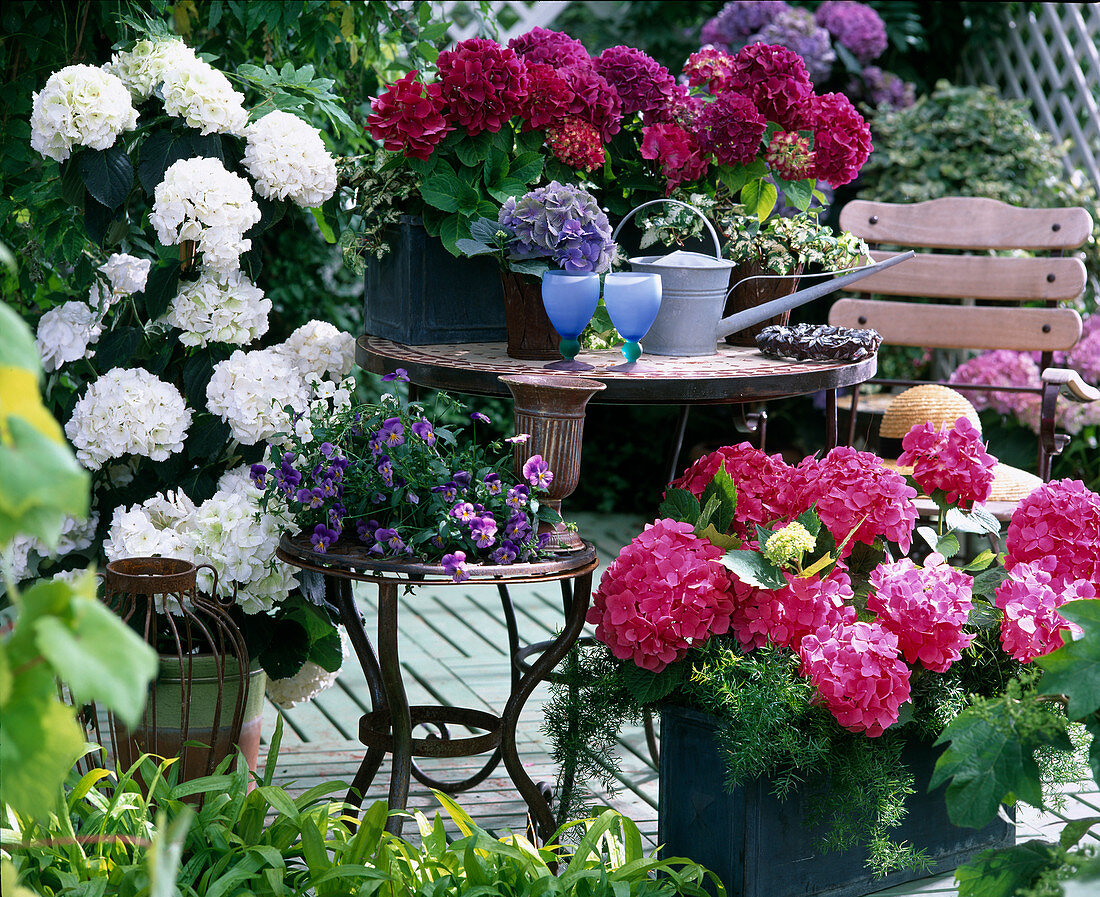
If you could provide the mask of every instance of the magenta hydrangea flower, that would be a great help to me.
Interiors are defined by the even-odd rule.
[[[1044,565],[1054,581],[1055,589],[1074,580],[1086,580],[1100,587],[1100,496],[1086,488],[1081,481],[1067,479],[1045,483],[1019,502],[1011,518],[1006,537],[1006,569],[1012,571],[1016,565],[1037,562]]]
[[[591,58],[583,43],[562,32],[555,31],[536,26],[526,33],[510,39],[507,47],[523,57],[527,63],[542,63],[558,68],[574,65],[588,64]]]
[[[806,67],[800,56],[785,47],[766,44],[751,44],[738,51],[733,58],[728,88],[748,96],[767,121],[776,122],[787,130],[798,130],[805,123],[809,101],[813,96],[813,87]]]
[[[699,459],[670,484],[671,488],[684,489],[699,498],[722,465],[733,481],[737,491],[737,501],[732,531],[740,537],[755,539],[755,526],[768,524],[785,515],[786,505],[780,502],[781,485],[790,475],[791,469],[778,454],[769,455],[746,442],[723,447]]]
[[[730,165],[747,164],[753,160],[760,151],[762,138],[768,123],[749,97],[733,92],[724,92],[702,107],[694,123],[694,134],[700,145],[707,152],[713,154],[720,164]]]
[[[746,44],[751,36],[755,34],[781,14],[789,11],[791,7],[783,0],[733,0],[724,5],[720,11],[702,26],[700,37],[702,43],[715,45],[728,50],[737,50]]]
[[[624,114],[642,113],[661,108],[675,82],[667,69],[641,50],[619,44],[604,50],[593,62],[596,70],[618,93]]]
[[[807,104],[808,118],[814,132],[815,176],[834,187],[845,185],[855,179],[873,149],[869,126],[847,97],[837,92],[813,98]]]
[[[524,120],[524,130],[544,128],[565,118],[574,102],[575,96],[567,81],[549,64],[528,62],[527,68],[528,82],[528,92],[519,114]]]
[[[601,140],[605,143],[621,130],[622,103],[616,90],[595,69],[589,60],[582,65],[572,65],[559,70],[574,96],[568,113],[578,116],[592,125],[599,131]]]
[[[961,657],[961,653],[975,637],[962,631],[972,607],[972,577],[943,562],[941,557],[932,555],[941,562],[918,568],[908,557],[895,562],[880,564],[869,576],[873,591],[867,600],[867,609],[877,615],[877,622],[897,636],[899,648],[909,663],[919,662],[929,670],[942,673]]]
[[[847,571],[838,564],[825,579],[819,576],[801,577],[786,572],[787,587],[775,591],[754,589],[755,594],[743,596],[750,600],[738,606],[730,622],[734,632],[744,647],[759,647],[763,640],[797,650],[804,637],[825,627],[830,629],[841,624],[856,622],[856,610],[850,603],[854,596]]]
[[[648,526],[625,547],[603,574],[586,619],[596,626],[595,634],[618,658],[631,660],[639,666],[656,672],[683,656],[690,646],[728,631],[733,604],[728,591],[728,574],[717,561],[723,550],[694,534],[691,524],[663,518]]]
[[[709,47],[690,54],[682,69],[691,87],[705,87],[712,94],[717,95],[729,88],[733,70],[733,56],[717,48]]]
[[[406,156],[425,160],[429,158],[435,147],[451,129],[442,113],[444,102],[441,95],[441,84],[435,83],[426,86],[418,80],[418,72],[414,70],[392,84],[378,97],[371,100],[371,112],[367,118],[366,128],[374,139],[382,142],[385,149],[401,153]],[[389,375],[382,379],[395,379]]]
[[[938,431],[930,422],[914,425],[902,440],[903,451],[898,460],[898,465],[913,467],[913,477],[928,496],[937,490],[943,491],[947,502],[968,510],[975,502],[984,503],[991,493],[997,459],[986,451],[980,432],[968,418],[960,416],[950,428],[945,424]]]
[[[484,131],[497,132],[507,121],[520,112],[527,95],[527,77],[524,61],[513,51],[486,39],[473,38],[457,43],[454,48],[440,53],[437,66],[445,117],[451,124],[464,127],[469,135],[474,136]]]
[[[910,698],[910,670],[899,656],[897,636],[877,623],[856,622],[831,628],[825,627],[803,638],[798,650],[803,673],[817,689],[821,699],[843,728],[856,732],[863,732],[869,737],[877,737],[897,721],[900,708]]]
[[[706,174],[709,165],[699,144],[689,132],[677,124],[669,122],[649,125],[643,128],[640,153],[643,158],[657,161],[666,180],[666,197],[680,184],[698,180]]]
[[[522,471],[524,477],[532,487],[544,490],[553,482],[553,474],[550,470],[548,465],[541,455],[533,455],[527,459],[523,466]]]
[[[855,527],[855,533],[842,554],[846,556],[856,541],[870,544],[879,536],[898,544],[903,553],[908,552],[917,512],[913,500],[917,493],[896,470],[885,467],[881,459],[873,454],[845,446],[837,446],[822,459],[807,458],[793,470],[778,500],[791,518],[814,505],[822,522],[839,545]]]
[[[590,172],[602,167],[605,160],[604,148],[598,129],[593,125],[578,116],[570,115],[547,127],[546,142],[558,160],[576,170]]]
[[[885,24],[879,13],[866,4],[852,0],[826,0],[815,12],[815,20],[827,30],[862,63],[867,63],[881,55],[887,49],[888,41]]]
[[[952,385],[979,384],[1012,386],[1017,387],[1038,387],[1041,382],[1039,366],[1029,354],[1013,350],[992,350],[964,362],[951,374],[949,381]],[[979,410],[990,408],[1001,414],[1014,415],[1023,413],[1027,405],[1036,401],[1036,396],[1023,393],[969,390],[959,388],[960,392]]]
[[[1096,589],[1092,583],[1080,578],[1061,582],[1039,564],[1023,563],[1013,566],[1007,579],[996,588],[996,605],[1004,611],[1001,632],[1001,642],[1006,652],[1021,662],[1026,663],[1061,647],[1063,643],[1063,632],[1080,635],[1081,629],[1064,618],[1056,611],[1058,607],[1071,600],[1096,598]]]

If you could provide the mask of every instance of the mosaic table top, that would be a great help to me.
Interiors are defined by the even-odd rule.
[[[503,374],[542,373],[599,380],[608,386],[593,401],[612,404],[731,404],[807,394],[826,389],[851,386],[875,376],[877,363],[875,357],[857,362],[825,362],[778,360],[765,357],[757,349],[720,345],[715,355],[686,357],[643,355],[639,369],[629,372],[609,370],[624,361],[618,349],[581,353],[577,359],[592,365],[593,371],[577,372],[546,371],[545,362],[508,358],[504,343],[474,343],[409,346],[365,334],[357,342],[357,362],[366,369],[382,375],[403,367],[413,382],[425,387],[457,392],[508,396],[508,389],[496,379]]]

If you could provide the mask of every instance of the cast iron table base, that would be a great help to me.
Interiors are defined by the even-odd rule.
[[[584,542],[579,550],[549,560],[505,566],[472,565],[470,581],[497,584],[507,624],[511,665],[511,690],[501,715],[468,708],[409,704],[401,672],[398,639],[398,598],[400,587],[455,585],[440,566],[376,558],[362,546],[336,544],[330,552],[316,552],[306,540],[284,536],[276,555],[288,564],[323,575],[327,599],[337,608],[366,678],[373,710],[360,718],[359,737],[367,750],[349,790],[346,802],[359,808],[387,753],[393,755],[387,804],[392,811],[406,809],[410,778],[449,794],[467,790],[484,781],[502,760],[512,781],[528,806],[531,824],[538,837],[545,841],[557,829],[548,798],[524,770],[517,751],[516,730],[523,707],[538,683],[547,679],[581,634],[589,604],[596,553],[591,543]],[[535,645],[520,649],[515,613],[506,587],[511,584],[560,581],[565,613],[565,627],[555,639],[541,645],[537,658],[528,660]],[[490,753],[487,762],[468,778],[455,782],[440,782],[415,763],[415,757],[462,757]],[[371,582],[378,586],[378,651],[373,646],[353,599],[351,581]],[[485,732],[478,735],[453,738],[447,726],[464,726]],[[400,835],[405,817],[396,813],[387,821],[387,830]],[[412,730],[419,726],[433,727],[439,735],[414,739]]]

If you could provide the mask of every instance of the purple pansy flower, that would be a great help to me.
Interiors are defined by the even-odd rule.
[[[402,539],[397,530],[392,528],[379,528],[375,533],[375,538],[388,549],[396,553],[404,548],[405,544]]]
[[[371,520],[369,521],[360,519],[356,521],[356,530],[358,538],[365,543],[370,543],[375,541],[375,532],[378,526],[377,521]]]
[[[492,553],[491,557],[494,562],[501,565],[508,565],[514,563],[517,557],[517,552],[513,543],[509,541],[505,541]]]
[[[406,496],[406,501],[411,504],[415,505],[419,504],[420,500],[419,496],[409,491]]]
[[[382,438],[376,434],[368,443],[371,452],[374,457],[378,457],[384,453],[384,448]]]
[[[379,431],[379,436],[385,445],[389,447],[396,447],[404,444],[404,426],[399,417],[391,417],[384,421]]]
[[[522,513],[518,511],[512,515],[505,527],[505,537],[510,540],[517,542],[521,542],[530,535],[531,529],[527,517]]]
[[[323,524],[318,524],[314,529],[310,539],[311,543],[317,551],[324,552],[338,539],[339,533],[334,530],[327,527]]]
[[[471,534],[474,541],[480,548],[487,548],[494,544],[496,540],[497,525],[495,520],[491,517],[479,517],[470,522],[470,526]]]
[[[372,497],[373,503],[376,504],[382,504],[386,502],[387,498],[385,494],[380,492],[376,492]]]
[[[490,417],[481,412],[471,412],[470,417],[471,421],[484,423],[487,424],[491,423]]]
[[[442,559],[442,564],[445,573],[451,575],[454,582],[461,582],[469,578],[469,574],[467,571],[466,554],[462,551],[455,551],[454,553],[444,555]]]
[[[438,550],[442,550],[445,546],[445,544],[441,536],[437,535],[432,536],[429,542],[432,546]]]
[[[472,481],[472,478],[470,473],[464,470],[459,470],[454,473],[453,477],[453,481],[458,488],[463,490],[468,489]]]
[[[440,493],[443,500],[448,504],[452,504],[458,499],[458,491],[456,485],[452,482],[445,484],[431,487],[432,493]]]
[[[522,433],[511,437],[507,437],[504,441],[513,444],[522,444],[527,442],[531,438],[530,434]]]
[[[341,509],[334,507],[329,509],[327,516],[329,525],[339,535],[343,530]]]
[[[553,474],[550,470],[549,466],[543,459],[541,455],[533,455],[525,463],[522,470],[523,475],[532,486],[545,490],[553,482]]]
[[[319,489],[325,498],[337,497],[337,488],[332,479],[325,478],[320,484]]]
[[[253,484],[259,489],[263,489],[268,469],[263,463],[257,463],[250,466],[250,476]]]
[[[383,382],[392,382],[396,381],[409,382],[411,381],[405,368],[396,368],[393,372],[385,374],[381,378]]]
[[[315,509],[324,505],[325,497],[321,489],[316,487],[312,489],[299,489],[295,497],[297,501],[305,505],[311,509]]]
[[[320,447],[320,450],[323,456],[327,459],[332,459],[336,449],[330,442],[323,442]]]
[[[423,418],[412,423],[411,428],[412,432],[423,440],[429,446],[433,446],[437,440],[431,423]]]
[[[454,505],[449,514],[463,523],[468,523],[478,517],[473,505],[467,502],[461,502]]]
[[[484,478],[484,482],[490,495],[499,495],[503,490],[503,484],[498,474],[494,473],[489,473]]]
[[[526,505],[529,493],[527,485],[519,484],[508,490],[505,502],[508,507],[518,510]]]

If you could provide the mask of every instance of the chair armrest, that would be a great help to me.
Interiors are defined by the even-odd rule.
[[[1076,371],[1059,368],[1048,368],[1042,372],[1042,379],[1044,386],[1044,393],[1047,386],[1057,386],[1059,394],[1071,401],[1082,403],[1088,403],[1100,400],[1100,390],[1084,382]]]

